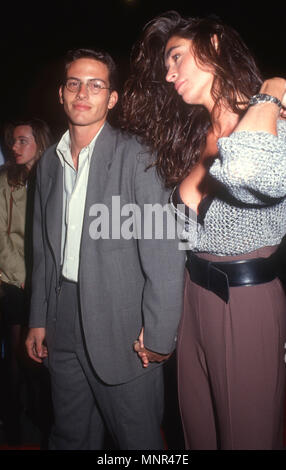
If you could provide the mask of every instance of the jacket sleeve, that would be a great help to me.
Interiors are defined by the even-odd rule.
[[[32,284],[32,292],[30,310],[29,327],[45,327],[46,325],[47,303],[45,291],[45,253],[43,239],[43,227],[41,200],[41,180],[40,163],[37,169],[37,178],[35,192],[34,208],[33,227],[33,261]]]
[[[146,171],[147,162],[146,155],[138,156],[135,181],[135,193],[136,203],[140,206],[141,220],[141,236],[138,240],[138,249],[145,280],[142,301],[142,310],[144,330],[144,344],[146,348],[161,354],[169,354],[176,346],[176,335],[182,309],[184,275],[185,253],[179,249],[179,241],[176,230],[175,218],[168,202],[170,191],[166,191],[154,168],[150,168]]]
[[[224,137],[218,140],[219,156],[215,161],[210,169],[210,174],[217,180],[222,183],[231,194],[238,200],[244,203],[262,205],[273,200],[285,197],[286,193],[286,121],[279,120],[277,124],[278,130],[278,135],[276,136],[266,132],[258,131],[245,131],[235,132],[228,137]]]

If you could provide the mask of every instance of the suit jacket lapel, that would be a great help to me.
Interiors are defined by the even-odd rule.
[[[106,122],[95,144],[91,161],[89,174],[85,209],[84,222],[87,222],[90,206],[93,204],[102,202],[101,200],[109,173],[110,166],[114,155],[114,131],[110,125]]]
[[[89,230],[90,218],[89,214],[91,206],[95,204],[101,204],[109,176],[109,171],[115,152],[115,144],[114,129],[106,122],[104,127],[95,143],[94,149],[91,162],[89,174],[87,191],[85,209],[83,224],[80,253],[79,276],[80,277],[85,246],[89,243]]]
[[[63,199],[63,169],[59,159],[55,153],[51,157],[51,164],[49,168],[49,178],[47,190],[47,194],[46,215],[45,220],[48,239],[53,252],[58,269],[59,269],[61,256],[61,244]]]

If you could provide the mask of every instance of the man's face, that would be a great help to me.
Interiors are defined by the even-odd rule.
[[[72,92],[67,89],[66,86],[62,86],[59,91],[60,101],[64,106],[65,112],[71,124],[77,126],[91,126],[95,125],[99,127],[105,122],[108,111],[114,107],[118,98],[117,92],[113,91],[110,93],[110,89],[101,89],[98,94],[93,94],[87,85],[89,79],[100,79],[106,87],[110,87],[109,78],[109,72],[107,66],[103,63],[94,59],[88,58],[81,58],[71,63],[67,70],[66,79],[71,78],[77,79],[82,82],[77,92]]]

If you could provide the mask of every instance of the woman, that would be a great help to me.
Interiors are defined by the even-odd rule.
[[[38,119],[7,126],[5,138],[7,146],[11,153],[9,160],[0,172],[0,268],[2,297],[1,298],[1,314],[3,318],[2,322],[5,329],[5,354],[7,361],[8,380],[7,389],[8,406],[7,411],[7,434],[9,442],[18,442],[20,438],[20,415],[21,407],[20,403],[21,361],[23,352],[20,348],[23,330],[23,326],[27,324],[29,290],[28,286],[31,267],[31,230],[33,207],[33,197],[35,165],[42,154],[51,143],[50,131],[46,123]]]
[[[158,155],[157,166],[167,185],[173,188],[171,202],[178,219],[184,223],[183,237],[187,242],[187,264],[184,309],[179,330],[177,351],[179,399],[186,449],[277,449],[283,446],[283,410],[285,391],[284,345],[286,341],[286,300],[278,275],[282,259],[277,249],[286,231],[286,122],[281,118],[286,115],[280,103],[285,104],[286,80],[279,78],[263,81],[251,54],[237,33],[216,19],[185,19],[175,12],[168,12],[148,24],[132,58],[132,76],[126,85],[123,102],[123,127],[141,136]],[[142,362],[148,366],[148,360],[141,354]]]

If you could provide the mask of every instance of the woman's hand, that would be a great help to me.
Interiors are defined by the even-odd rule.
[[[156,362],[160,363],[168,359],[171,355],[172,354],[162,354],[154,352],[149,350],[144,347],[144,328],[142,328],[139,336],[138,340],[134,341],[133,346],[134,351],[136,352],[138,356],[141,360],[143,368],[147,368],[149,364],[149,363]]]
[[[284,109],[282,112],[274,102],[261,102],[249,107],[245,114],[235,129],[235,132],[240,131],[264,131],[277,136],[277,120],[280,116],[284,117]],[[284,78],[274,77],[276,78],[269,79],[264,82],[261,87],[259,93],[273,96],[277,98],[285,105],[286,80]]]
[[[279,99],[282,103],[284,106],[286,103],[285,93],[286,91],[286,80],[283,78],[282,78],[277,77],[266,80],[262,85],[260,91],[260,93],[267,94],[271,95]]]

